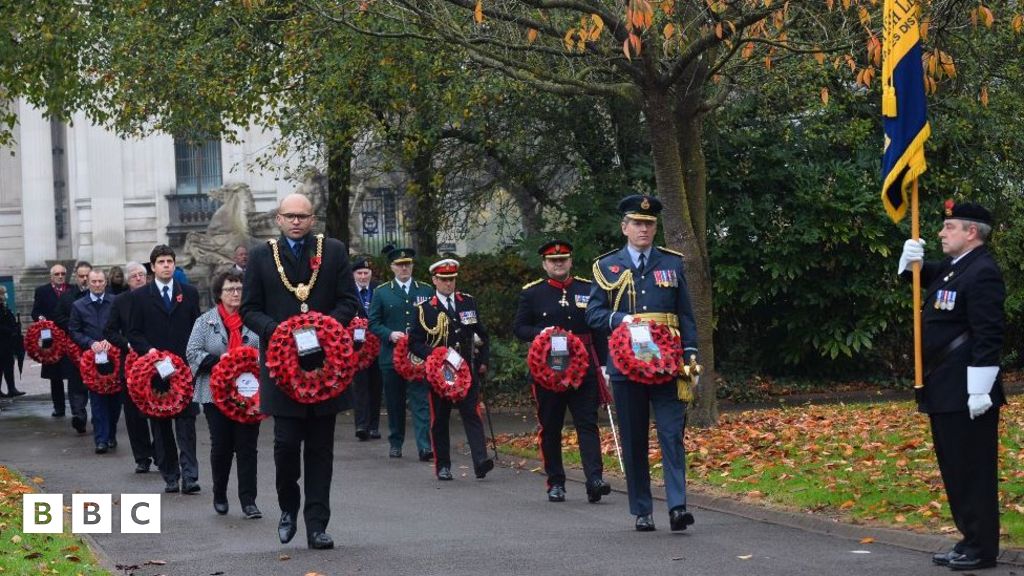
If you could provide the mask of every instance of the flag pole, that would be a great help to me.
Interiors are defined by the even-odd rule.
[[[913,287],[914,325],[914,346],[915,376],[914,389],[924,388],[923,379],[922,329],[921,281],[920,276],[922,262],[914,262],[912,268]],[[912,237],[915,241],[920,239],[918,192],[918,179],[914,178],[911,199]]]

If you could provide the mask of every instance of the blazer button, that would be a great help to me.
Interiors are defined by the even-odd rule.
[[[643,310],[647,310],[648,308],[647,306],[643,306]]]
[[[646,290],[641,290],[641,294],[646,294]]]
[[[543,311],[542,316],[546,317],[546,312],[544,312]]]

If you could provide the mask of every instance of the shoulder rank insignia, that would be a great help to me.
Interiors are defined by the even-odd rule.
[[[522,289],[525,290],[541,283],[544,282],[544,279],[537,279],[523,286]]]
[[[577,276],[573,276],[573,278],[577,281],[585,283],[592,283],[592,280],[585,278]]]
[[[616,248],[600,255],[595,258],[595,262],[600,260],[620,250],[620,248]]]
[[[655,247],[660,251],[664,252],[665,253],[676,255],[680,257],[684,257],[684,254],[678,251],[673,250],[665,247],[659,246]]]

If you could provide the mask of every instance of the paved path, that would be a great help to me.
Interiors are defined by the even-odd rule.
[[[138,565],[135,575],[304,575],[311,571],[327,575],[453,575],[466,574],[695,575],[934,575],[946,571],[930,564],[928,554],[880,544],[863,545],[852,539],[801,530],[694,507],[697,524],[684,533],[670,533],[663,501],[656,503],[656,533],[635,533],[624,494],[616,492],[597,505],[587,504],[581,484],[569,484],[569,500],[561,505],[546,502],[543,479],[535,474],[500,466],[483,481],[473,478],[467,454],[455,454],[456,481],[442,484],[433,479],[432,466],[408,458],[388,459],[386,441],[359,443],[353,438],[350,416],[338,421],[330,532],[337,546],[333,551],[315,552],[306,549],[304,527],[290,545],[280,545],[276,535],[277,507],[273,487],[272,422],[264,423],[260,441],[258,504],[267,516],[259,521],[242,519],[233,485],[229,491],[230,514],[219,517],[212,511],[208,461],[209,441],[204,418],[198,420],[201,495],[192,496],[178,494],[163,496],[162,535],[120,535],[116,514],[113,534],[93,536],[108,565]],[[122,431],[117,452],[100,456],[93,453],[91,435],[77,436],[66,419],[51,419],[48,398],[28,398],[5,404],[0,417],[0,463],[45,480],[43,491],[64,493],[67,505],[73,492],[156,493],[164,486],[158,474],[134,475],[127,437]],[[521,418],[503,418],[501,429],[524,425]],[[1018,567],[1002,566],[985,574],[1014,574]],[[460,425],[452,426],[456,446],[463,438]],[[166,560],[166,565],[143,565],[149,560]]]

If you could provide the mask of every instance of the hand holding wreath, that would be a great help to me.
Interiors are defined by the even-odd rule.
[[[49,365],[57,363],[65,353],[66,341],[70,340],[66,334],[53,322],[49,320],[39,320],[29,327],[24,337],[24,348],[29,357],[42,364]],[[43,330],[50,330],[50,341],[48,346],[43,348],[40,342]]]
[[[191,403],[194,391],[192,375],[188,365],[178,356],[170,352],[153,349],[133,362],[127,376],[129,396],[142,412],[150,417],[165,418],[177,416]],[[169,359],[174,369],[167,382],[167,390],[157,390],[153,385],[153,380],[158,371],[156,365],[166,358]]]
[[[245,424],[258,423],[268,416],[259,412],[259,400],[258,375],[260,371],[258,350],[243,345],[232,350],[219,360],[213,368],[210,378],[210,386],[213,402],[221,412],[234,421]],[[239,378],[244,375],[249,375],[242,380],[248,383],[240,388]],[[255,383],[255,389],[251,388]]]
[[[119,348],[111,347],[106,351],[110,370],[105,374],[101,374],[95,360],[95,352],[90,349],[81,354],[78,365],[83,382],[88,389],[98,394],[107,395],[119,393],[122,389],[120,368],[121,362]]]
[[[579,388],[588,369],[588,353],[581,339],[572,333],[555,328],[541,332],[532,342],[528,353],[527,362],[531,375],[536,383],[545,389],[555,392],[561,392]],[[566,336],[569,352],[569,363],[565,370],[561,371],[554,370],[549,364],[548,360],[551,349],[551,339],[553,335]]]
[[[274,378],[279,388],[295,401],[304,404],[318,403],[334,398],[341,394],[350,383],[355,373],[357,358],[353,350],[352,339],[347,329],[331,316],[312,311],[291,317],[277,326],[270,340],[266,355],[266,365],[270,376]],[[293,333],[302,328],[313,328],[324,355],[323,366],[309,372],[300,367],[298,350]]]
[[[652,358],[648,361],[637,358],[633,349],[629,323],[623,323],[614,329],[609,339],[610,356],[616,368],[629,380],[650,385],[666,383],[678,377],[682,353],[680,337],[672,333],[668,326],[649,321],[652,342],[658,349],[660,356]]]
[[[404,336],[395,343],[392,359],[396,373],[403,379],[407,381],[418,381],[423,380],[426,376],[426,370],[424,361],[420,359],[410,352],[409,347],[409,340],[408,336]]]
[[[348,330],[352,337],[355,348],[357,346],[355,336],[356,330],[363,330],[364,338],[357,351],[358,361],[355,371],[360,371],[364,370],[373,364],[380,352],[381,348],[381,343],[379,338],[369,330],[369,323],[366,318],[356,317],[349,323]]]

